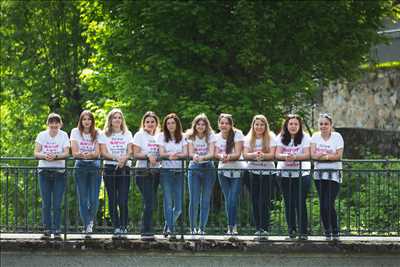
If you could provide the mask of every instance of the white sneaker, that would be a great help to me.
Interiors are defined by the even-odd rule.
[[[93,231],[93,224],[89,223],[86,227],[85,232],[87,234],[91,234]]]
[[[114,235],[118,235],[121,234],[121,229],[119,228],[115,228],[113,233]]]

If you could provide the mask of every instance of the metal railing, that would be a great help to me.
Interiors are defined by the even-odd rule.
[[[400,160],[343,160],[343,167],[342,174],[343,180],[336,203],[340,232],[343,236],[400,236]],[[41,222],[41,200],[38,182],[38,175],[37,160],[30,157],[21,158],[4,157],[0,159],[0,231],[4,233],[35,233],[43,230]],[[82,229],[74,175],[74,159],[70,158],[66,160],[65,172],[67,179],[62,207],[62,229],[65,235],[71,233],[81,233]],[[241,169],[243,175],[241,179],[242,188],[239,199],[237,218],[239,234],[253,234],[255,231],[251,207],[251,197],[249,191],[248,182],[251,177],[246,169]],[[279,177],[272,180],[271,215],[271,221],[268,231],[270,235],[288,235],[285,212]],[[227,221],[224,209],[224,198],[217,178],[213,190],[209,218],[206,231],[210,234],[222,234],[226,231]],[[318,196],[313,182],[307,196],[308,230],[310,235],[323,235],[323,228],[321,223]],[[128,203],[129,209],[129,218],[128,229],[129,233],[140,233],[142,203],[140,195],[133,179],[131,180]],[[107,200],[107,193],[102,182],[99,196],[100,202],[95,224],[95,233],[112,233],[112,229]],[[187,176],[189,159],[183,159],[181,171],[185,174],[184,184],[183,211],[178,222],[177,232],[183,234],[189,233]],[[161,233],[164,225],[162,190],[159,186],[153,217],[153,221],[156,233]],[[131,178],[144,169],[130,168],[130,174]],[[311,169],[311,177],[316,170]],[[217,176],[218,169],[214,169]],[[104,168],[100,168],[101,174]]]

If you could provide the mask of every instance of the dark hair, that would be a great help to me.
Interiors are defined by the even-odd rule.
[[[288,129],[288,124],[289,120],[293,119],[297,119],[299,123],[299,129],[297,133],[295,134],[294,139],[294,145],[296,146],[300,144],[301,144],[302,140],[304,135],[302,125],[302,120],[300,116],[296,114],[288,114],[284,122],[280,133],[281,137],[281,140],[284,145],[289,145],[289,144],[291,140],[291,136]]]
[[[233,119],[231,114],[223,113],[221,113],[218,119],[218,124],[222,119],[226,118],[231,126],[232,126],[228,134],[227,140],[226,143],[226,149],[225,153],[228,154],[233,150],[234,146],[234,141],[235,131]]]
[[[81,135],[81,136],[83,135],[84,127],[82,122],[84,117],[84,116],[88,116],[92,122],[90,127],[89,131],[92,141],[96,140],[97,135],[97,131],[95,127],[95,119],[92,113],[88,110],[85,110],[81,112],[78,123],[77,128],[78,128]]]
[[[63,123],[60,115],[56,113],[50,113],[48,116],[46,123],[48,123],[46,124],[57,122],[55,123],[60,123],[62,125]]]
[[[159,129],[160,120],[159,118],[156,114],[155,112],[151,111],[147,111],[143,116],[141,121],[140,128],[143,129],[144,129],[144,126],[146,118],[151,117],[155,119],[157,125],[155,131],[156,133]]]
[[[174,133],[174,135],[175,143],[179,143],[182,139],[182,127],[181,122],[178,116],[174,113],[171,113],[164,117],[163,124],[163,131],[165,139],[165,142],[168,142],[173,139],[171,136],[169,131],[167,127],[167,121],[170,119],[174,119],[174,120],[176,124],[176,129]]]

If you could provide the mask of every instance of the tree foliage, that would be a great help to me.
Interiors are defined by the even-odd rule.
[[[366,62],[369,48],[382,40],[377,32],[385,17],[393,15],[392,1],[312,1],[280,2],[235,0],[227,1],[188,1],[1,1],[1,128],[2,132],[1,145],[2,155],[31,155],[34,135],[42,128],[47,112],[54,111],[62,114],[67,132],[75,125],[80,111],[85,107],[94,111],[101,127],[106,112],[115,105],[126,111],[129,127],[136,131],[141,115],[147,110],[154,110],[162,116],[169,112],[176,112],[182,117],[186,128],[197,113],[205,112],[215,124],[218,112],[228,112],[233,114],[239,128],[247,131],[252,115],[259,113],[267,115],[274,129],[278,129],[283,112],[294,111],[306,114],[315,89],[328,80],[353,76],[357,73],[359,65]]]

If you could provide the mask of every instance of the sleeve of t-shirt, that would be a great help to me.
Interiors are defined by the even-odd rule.
[[[136,133],[135,134],[133,138],[133,144],[137,146],[142,147],[142,135],[140,131]]]
[[[77,128],[73,128],[75,129],[72,129],[70,136],[70,140],[73,141],[79,141],[79,137],[78,133],[79,135],[79,130]]]
[[[44,139],[43,141],[44,138],[44,135],[42,131],[41,133],[39,133],[35,141],[37,143],[41,145],[45,144],[44,143]]]
[[[244,139],[244,147],[247,148],[251,148],[250,143],[250,139],[247,135]]]
[[[336,149],[340,149],[344,147],[344,141],[342,137],[339,133],[336,133],[337,138],[336,138],[335,142],[336,140]]]
[[[133,143],[133,139],[132,134],[129,130],[127,133],[127,142],[128,144]]]
[[[244,137],[242,132],[240,131],[235,131],[234,142],[240,142],[244,141]]]
[[[99,144],[105,144],[107,143],[107,139],[105,133],[101,132],[103,133],[99,133],[99,135],[98,140]]]
[[[70,147],[70,141],[67,133],[66,132],[62,132],[63,134],[63,146],[62,146],[63,148]]]
[[[272,132],[270,132],[270,147],[276,147],[277,145],[276,138],[277,138],[275,134]]]
[[[280,134],[278,135],[273,139],[275,139],[275,143],[277,147],[283,147],[283,144],[281,139],[281,135]]]
[[[318,142],[318,136],[316,132],[315,135],[314,133],[310,141],[311,144],[317,144]]]
[[[164,134],[162,133],[158,135],[156,139],[156,143],[160,146],[165,146],[165,143]]]
[[[302,142],[303,142],[303,147],[310,147],[310,143],[311,139],[309,136],[310,135],[304,134]]]
[[[215,143],[216,141],[216,135],[214,133],[210,133],[208,138],[208,142],[211,143]]]

